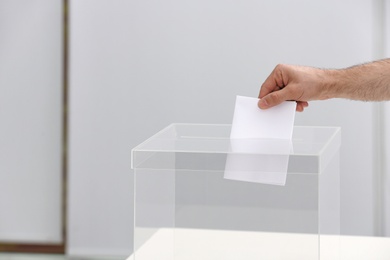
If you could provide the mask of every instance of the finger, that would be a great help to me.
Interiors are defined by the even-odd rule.
[[[259,96],[257,97],[262,98],[270,93],[280,89],[277,83],[276,76],[277,75],[279,75],[276,72],[276,67],[272,72],[267,78],[262,85],[260,89]]]
[[[297,104],[296,111],[301,112],[303,112],[305,108],[309,106],[308,102],[304,101],[297,101]]]
[[[310,104],[306,101],[297,101],[298,104],[302,104],[303,107],[308,107],[309,105]]]
[[[305,107],[304,106],[302,103],[297,103],[296,110],[298,112],[303,112]]]
[[[259,108],[264,109],[270,108],[279,104],[283,102],[284,101],[292,99],[289,96],[289,92],[285,87],[284,89],[280,89],[282,90],[272,92],[260,99],[260,100],[258,103]]]

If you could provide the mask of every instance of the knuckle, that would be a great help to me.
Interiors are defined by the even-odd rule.
[[[286,68],[286,64],[277,64],[275,68],[277,70],[284,70]]]

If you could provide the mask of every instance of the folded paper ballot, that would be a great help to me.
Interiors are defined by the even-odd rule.
[[[296,102],[288,101],[277,106],[266,110],[259,109],[257,104],[260,99],[248,97],[237,96],[233,118],[230,139],[230,153],[228,154],[225,169],[224,178],[228,179],[277,185],[285,185],[286,181],[289,156],[292,150],[292,137],[296,106]]]

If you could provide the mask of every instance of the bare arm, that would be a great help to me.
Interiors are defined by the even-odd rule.
[[[278,65],[269,76],[263,84],[258,97],[262,99],[259,103],[260,108],[265,109],[276,105],[287,100],[293,100],[297,101],[297,111],[303,111],[308,105],[308,101],[315,100],[321,100],[333,98],[343,98],[356,100],[375,101],[390,100],[390,59],[382,60],[338,70],[327,70],[309,67],[285,65]]]

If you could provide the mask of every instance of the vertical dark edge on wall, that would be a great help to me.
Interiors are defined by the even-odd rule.
[[[62,163],[63,163],[62,182],[62,227],[63,249],[64,254],[66,249],[67,243],[67,199],[68,177],[68,145],[68,90],[69,76],[68,78],[69,58],[69,0],[63,0],[63,75],[63,139],[63,149],[62,154],[63,158]]]
[[[66,229],[67,223],[67,182],[68,144],[68,101],[68,54],[69,46],[68,48],[69,14],[69,0],[62,0],[62,18],[61,16],[62,24],[62,54],[63,64],[62,73],[62,87],[63,91],[62,110],[62,125],[63,123],[62,132],[62,198],[62,203],[61,207],[62,211],[62,243],[56,244],[48,244],[44,243],[40,244],[32,243],[16,243],[0,242],[0,252],[25,253],[37,253],[60,254],[64,254],[65,252],[67,237]]]

